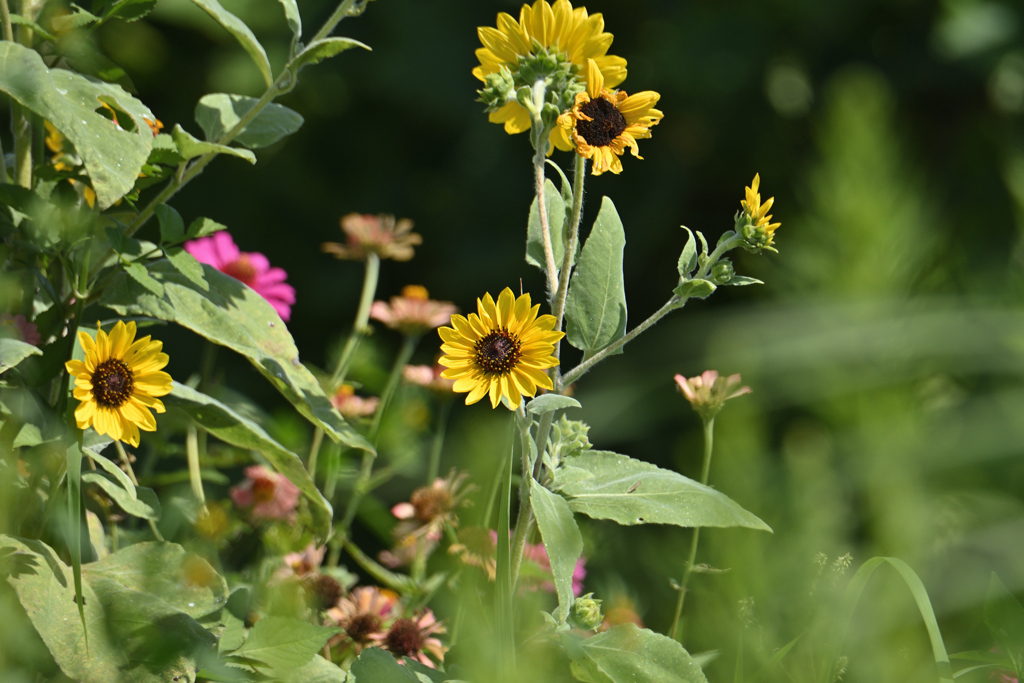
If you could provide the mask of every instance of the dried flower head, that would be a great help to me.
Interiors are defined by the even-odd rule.
[[[406,382],[429,389],[443,395],[453,395],[454,380],[445,379],[441,375],[445,368],[436,363],[434,366],[418,365],[408,365],[403,368],[403,377]]]
[[[461,527],[457,532],[458,542],[450,545],[448,552],[458,558],[463,564],[478,567],[484,570],[490,581],[494,581],[496,574],[496,534],[492,531],[477,526]]]
[[[382,301],[374,301],[370,311],[370,317],[380,321],[389,327],[409,336],[420,335],[430,330],[446,324],[457,309],[451,302],[430,300],[426,288],[416,285],[410,285],[403,288],[400,296],[392,297],[389,304]]]
[[[436,668],[435,662],[442,662],[447,649],[434,634],[447,632],[442,622],[437,621],[430,609],[428,609],[417,617],[396,619],[383,637],[374,637],[375,642],[398,658],[407,657],[414,659],[426,666]]]
[[[392,509],[392,514],[401,521],[395,528],[395,535],[400,538],[408,536],[425,536],[434,540],[439,539],[446,524],[457,528],[458,523],[457,508],[466,503],[466,496],[476,488],[465,483],[468,476],[466,472],[459,473],[453,469],[445,479],[438,478],[429,486],[416,489],[412,494],[409,501],[396,504]]]
[[[376,397],[362,397],[355,395],[355,389],[350,385],[345,384],[340,387],[331,398],[331,402],[341,415],[348,419],[363,417],[374,414],[380,400]]]
[[[311,575],[317,571],[321,565],[326,553],[326,546],[317,547],[315,543],[310,542],[300,553],[288,553],[282,559],[284,566],[276,571],[274,575],[275,580],[293,577],[303,578]]]
[[[365,647],[378,643],[386,635],[385,624],[398,600],[398,595],[392,591],[369,586],[354,588],[349,595],[339,600],[335,606],[327,610],[328,621],[344,629],[345,633],[332,639],[329,644],[333,646],[340,643],[347,643],[358,653]]]
[[[250,514],[253,520],[293,520],[299,497],[299,490],[288,478],[261,465],[254,465],[245,469],[246,480],[230,489],[230,495],[236,506],[243,508],[250,508]]]
[[[408,261],[414,256],[414,247],[422,243],[422,236],[412,232],[413,223],[409,218],[396,221],[393,215],[384,214],[374,215],[351,213],[340,219],[341,227],[346,237],[346,243],[324,242],[321,247],[323,252],[331,254],[340,259],[355,260],[365,260],[368,254],[375,253],[381,258],[399,261]]]
[[[742,380],[739,374],[723,377],[719,376],[718,371],[708,370],[700,375],[690,378],[677,374],[675,380],[679,389],[690,403],[693,408],[704,420],[713,418],[721,409],[725,401],[738,396],[752,392],[749,386],[740,386]]]
[[[331,576],[317,573],[306,577],[304,583],[312,606],[320,612],[334,607],[339,601],[344,591],[338,580]]]

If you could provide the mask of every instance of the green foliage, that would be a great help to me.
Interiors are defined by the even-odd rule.
[[[641,629],[632,624],[617,626],[589,638],[575,641],[571,635],[565,637],[567,651],[571,660],[572,672],[577,679],[586,683],[706,683],[706,679],[699,665],[677,641],[645,629]]]
[[[354,47],[360,47],[369,51],[370,47],[354,39],[335,37],[329,37],[314,42],[306,46],[304,50],[297,55],[289,65],[296,75],[300,70],[306,66],[314,64]]]
[[[530,414],[537,415],[541,415],[545,413],[568,408],[581,408],[580,403],[572,397],[555,394],[544,394],[531,400],[527,405],[526,409]]]
[[[209,14],[237,40],[252,59],[264,80],[266,86],[270,87],[273,82],[272,70],[265,51],[249,27],[235,15],[227,10],[216,0],[193,0],[194,3]]]
[[[561,268],[567,239],[567,223],[566,204],[561,194],[549,178],[544,185],[545,203],[553,255],[556,267]],[[546,268],[543,231],[540,217],[538,199],[534,198],[530,210],[527,233],[526,262],[542,270]]]
[[[82,482],[96,485],[107,495],[125,512],[135,517],[148,520],[159,521],[162,513],[160,502],[156,494],[152,489],[144,487],[135,487],[134,492],[130,492],[115,479],[105,472],[87,472],[81,475]]]
[[[566,459],[554,475],[554,489],[564,495],[572,510],[597,519],[609,519],[624,525],[647,524],[670,524],[687,527],[743,527],[772,531],[765,523],[720,492],[674,472],[612,452],[591,450]]]
[[[0,373],[4,372],[16,366],[27,358],[33,355],[37,355],[41,356],[42,352],[35,346],[19,340],[4,338],[0,338]]]
[[[985,622],[1001,651],[1002,656],[1009,659],[1015,674],[1018,678],[1024,674],[1024,609],[1019,602],[1007,589],[994,572],[991,577],[989,590],[985,605]]]
[[[318,626],[298,619],[276,616],[271,616],[260,620],[250,630],[245,642],[237,649],[229,653],[229,657],[242,661],[255,662],[257,667],[266,667],[272,670],[284,671],[305,666],[311,661],[316,653],[323,648],[329,638],[343,630]]]
[[[277,104],[268,104],[233,137],[233,141],[247,148],[254,149],[269,146],[294,133],[301,127],[304,121],[301,115],[285,106]],[[242,96],[219,93],[203,96],[197,105],[195,119],[205,133],[207,140],[216,141],[240,122],[257,103],[256,99]]]
[[[363,651],[353,664],[351,670],[357,683],[422,683],[421,679],[416,676],[410,669],[399,664],[392,655],[378,648],[371,648]]]
[[[257,159],[254,154],[248,150],[199,140],[176,124],[172,132],[172,137],[180,155],[185,161],[208,154],[226,154],[238,157],[255,164]]]
[[[572,511],[564,498],[546,489],[538,482],[534,481],[530,487],[530,495],[538,526],[551,567],[558,596],[559,604],[557,618],[560,623],[564,622],[568,616],[574,600],[573,583],[573,575],[576,564],[583,551],[583,540],[574,518]]]

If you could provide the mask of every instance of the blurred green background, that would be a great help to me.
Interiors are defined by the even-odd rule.
[[[763,196],[775,196],[778,255],[738,255],[737,272],[765,279],[766,286],[731,289],[687,306],[579,382],[576,393],[594,445],[699,476],[700,424],[672,383],[674,373],[739,372],[754,394],[730,402],[719,419],[711,482],[774,527],[774,536],[745,530],[711,530],[702,535],[699,560],[729,572],[695,575],[686,611],[685,643],[691,652],[722,651],[707,669],[711,681],[732,676],[740,648],[751,672],[777,648],[804,634],[790,659],[794,680],[804,680],[816,624],[833,616],[824,588],[841,582],[831,566],[848,552],[855,568],[873,555],[895,555],[912,564],[928,588],[950,651],[992,648],[980,609],[992,570],[1018,595],[1024,588],[1024,331],[1021,232],[1024,221],[1024,7],[1018,3],[958,0],[593,1],[615,38],[611,52],[629,60],[625,91],[657,90],[665,118],[620,175],[588,179],[584,226],[594,217],[602,195],[613,197],[626,228],[625,276],[631,323],[642,321],[670,296],[686,225],[714,239],[731,225],[745,186],[759,171]],[[342,239],[337,220],[344,214],[386,212],[413,219],[425,242],[409,263],[384,262],[378,299],[414,282],[468,311],[482,292],[521,287],[542,299],[542,276],[522,260],[532,183],[529,140],[489,123],[475,99],[476,26],[493,25],[499,10],[518,15],[518,3],[475,0],[379,0],[336,32],[370,44],[304,71],[298,88],[281,100],[307,119],[299,133],[260,154],[256,167],[221,157],[172,202],[187,221],[205,215],[227,225],[242,250],[266,252],[298,291],[290,327],[307,362],[323,367],[353,319],[362,275],[360,267],[319,253],[320,242]],[[260,77],[236,42],[187,0],[163,0],[145,21],[104,26],[97,37],[105,52],[127,69],[142,99],[170,130],[176,122],[198,135],[193,106],[208,91],[260,95]],[[681,576],[689,531],[587,522],[588,590],[631,598],[648,627],[667,630],[676,597],[668,578]],[[906,586],[882,570],[866,591],[849,640],[847,681],[935,681],[928,640]],[[505,418],[482,405],[455,408],[444,463],[490,472]],[[309,439],[274,392],[243,360],[220,356],[227,383],[269,411],[282,438]],[[289,38],[277,2],[223,0],[252,26],[277,68]],[[372,361],[390,362],[399,340],[382,327],[364,351],[360,378],[371,391],[383,382]],[[181,331],[163,333],[175,378],[197,370],[200,343]],[[301,3],[308,38],[334,6],[321,0]],[[394,481],[385,494],[400,501],[418,482],[413,477]],[[436,339],[422,342],[417,361],[432,361]],[[571,155],[556,152],[554,160],[568,170]]]

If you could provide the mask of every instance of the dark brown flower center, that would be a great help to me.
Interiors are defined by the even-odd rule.
[[[127,402],[131,396],[134,388],[133,374],[124,362],[118,359],[110,359],[99,364],[91,379],[93,396],[98,405],[108,408],[118,408]]]
[[[478,341],[475,348],[477,365],[486,372],[496,374],[501,374],[509,372],[515,367],[521,356],[521,341],[503,328],[490,333]]]
[[[452,505],[451,494],[447,489],[431,487],[416,489],[410,498],[416,520],[422,524],[428,523],[436,519],[450,510]]]
[[[381,618],[377,615],[370,613],[360,613],[353,616],[344,628],[347,634],[353,641],[361,643],[368,641],[370,636],[376,633],[381,628]]]
[[[387,649],[399,656],[414,656],[422,649],[425,639],[418,625],[413,619],[403,618],[394,622],[385,638]]]
[[[625,130],[627,124],[624,116],[613,103],[603,97],[599,97],[584,104],[580,107],[580,111],[592,119],[591,121],[579,120],[576,125],[576,133],[590,145],[598,147],[607,146]]]
[[[255,268],[246,256],[241,256],[236,260],[222,266],[221,271],[251,287],[254,283],[257,272]]]
[[[274,481],[268,478],[258,478],[253,481],[252,492],[254,500],[259,503],[266,502],[273,500],[276,486]]]
[[[338,581],[330,576],[322,574],[318,574],[307,579],[307,588],[311,594],[315,601],[315,606],[321,610],[325,610],[335,606],[341,597],[343,589]]]

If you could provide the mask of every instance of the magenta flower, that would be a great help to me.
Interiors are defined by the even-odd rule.
[[[289,321],[291,306],[295,301],[295,291],[293,287],[285,283],[288,274],[281,268],[271,267],[268,260],[263,254],[254,252],[240,252],[228,232],[222,231],[208,237],[186,242],[183,248],[199,261],[210,265],[247,285],[267,300],[284,321]]]
[[[254,465],[245,469],[246,480],[230,489],[230,495],[235,505],[241,508],[251,508],[250,513],[253,520],[292,520],[298,503],[299,489],[286,477],[276,473],[261,465]]]
[[[544,576],[551,576],[551,565],[543,543],[537,544],[526,543],[524,549],[523,558],[537,567]],[[521,576],[520,583],[523,589],[534,591],[539,589],[548,592],[555,593],[556,589],[552,581],[524,572]],[[586,558],[582,556],[577,560],[572,577],[572,589],[575,597],[579,597],[583,591],[583,580],[587,573],[585,568]],[[497,531],[491,530],[492,542],[497,543]]]

